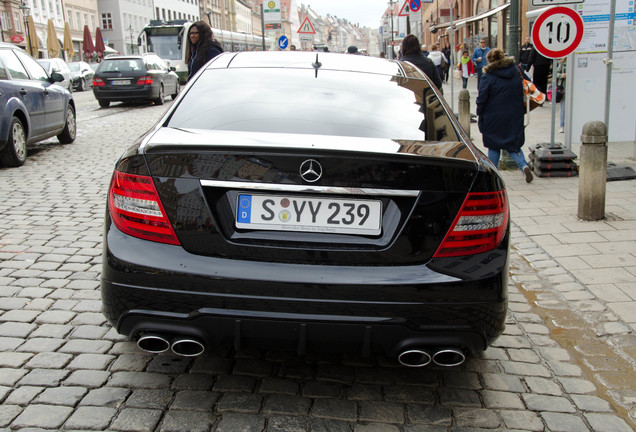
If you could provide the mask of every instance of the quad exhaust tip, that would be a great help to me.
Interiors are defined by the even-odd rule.
[[[167,351],[170,347],[170,343],[167,338],[163,336],[158,334],[148,333],[149,334],[144,334],[139,338],[137,342],[137,346],[142,350],[148,352],[158,354]]]
[[[409,367],[422,367],[427,365],[431,362],[432,358],[430,354],[427,351],[419,349],[410,349],[399,354],[398,361],[403,365]]]
[[[197,340],[190,338],[178,338],[173,341],[171,348],[172,352],[178,355],[188,357],[193,357],[201,355],[206,350],[203,344]]]
[[[400,364],[409,367],[422,367],[431,363],[431,362],[439,366],[447,367],[460,366],[466,359],[466,357],[462,350],[453,348],[447,348],[434,350],[430,350],[418,348],[412,348],[401,352],[398,356],[398,360]]]
[[[436,365],[448,367],[458,366],[462,364],[466,360],[466,356],[464,354],[461,350],[452,348],[453,349],[443,349],[436,352],[433,356],[433,361]]]

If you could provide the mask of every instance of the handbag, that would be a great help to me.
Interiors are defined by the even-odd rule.
[[[522,80],[524,93],[524,101],[525,113],[527,113],[542,105],[545,101],[546,95],[537,89],[537,88],[532,81],[525,79],[520,69],[518,69]]]
[[[556,96],[555,101],[556,99],[556,103],[560,103],[563,100],[565,91],[564,87],[561,85],[557,85],[557,89]]]

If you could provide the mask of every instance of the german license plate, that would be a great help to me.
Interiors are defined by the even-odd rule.
[[[376,235],[381,234],[382,204],[380,200],[345,199],[337,198],[322,198],[302,196],[290,196],[239,194],[237,203],[236,228],[269,230],[370,235]]]
[[[113,85],[130,85],[130,80],[112,80],[111,83]]]

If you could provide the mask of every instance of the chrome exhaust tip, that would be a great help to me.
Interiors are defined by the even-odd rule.
[[[413,349],[404,351],[398,355],[398,359],[399,363],[405,366],[410,367],[422,367],[428,365],[431,361],[431,355],[426,351],[419,349]]]
[[[170,343],[167,338],[163,336],[158,334],[149,333],[147,334],[143,334],[137,341],[137,346],[142,350],[151,353],[155,354],[164,352],[170,349]]]
[[[180,356],[193,357],[201,355],[205,350],[204,344],[197,340],[189,338],[176,338],[172,343],[171,347],[172,352]]]
[[[461,350],[452,348],[450,349],[443,349],[435,352],[432,359],[435,364],[440,366],[449,367],[458,366],[462,364],[466,359],[465,354]]]

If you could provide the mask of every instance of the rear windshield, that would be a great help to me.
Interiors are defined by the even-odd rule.
[[[144,65],[142,59],[118,59],[116,60],[106,60],[102,62],[99,68],[99,72],[121,72],[144,71]]]
[[[319,70],[316,77],[315,70],[284,68],[259,69],[238,68],[234,69],[208,69],[200,76],[180,102],[168,122],[168,127],[237,131],[311,134],[439,141],[458,141],[458,135],[438,98],[425,80],[384,75],[326,70]]]

